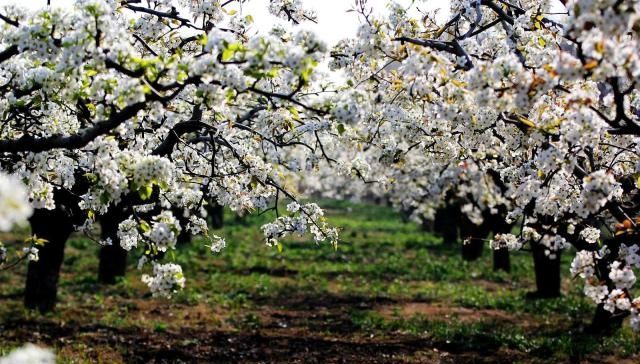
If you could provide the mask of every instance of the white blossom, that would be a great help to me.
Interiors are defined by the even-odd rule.
[[[22,347],[14,350],[4,357],[0,357],[0,364],[56,364],[55,355],[51,350],[42,348],[32,344],[27,344]]]

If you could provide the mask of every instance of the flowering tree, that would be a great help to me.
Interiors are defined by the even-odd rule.
[[[250,31],[252,17],[237,10],[237,1],[112,1],[88,0],[78,1],[72,9],[41,10],[32,14],[10,6],[3,10],[0,37],[0,164],[4,171],[20,178],[27,187],[29,200],[35,210],[30,221],[39,255],[35,249],[29,265],[25,301],[27,306],[49,311],[55,304],[57,279],[66,239],[74,229],[92,235],[97,219],[109,219],[101,244],[142,250],[139,267],[151,262],[153,273],[142,277],[155,295],[169,296],[186,283],[180,266],[166,261],[166,252],[174,248],[180,231],[207,235],[214,253],[225,246],[224,238],[208,234],[205,207],[210,202],[245,211],[275,209],[279,218],[263,227],[268,244],[277,245],[285,234],[311,232],[315,240],[336,243],[338,233],[324,222],[322,211],[315,203],[297,204],[293,186],[286,185],[289,175],[311,167],[326,156],[321,139],[331,128],[331,102],[317,86],[319,74],[315,67],[325,58],[326,47],[313,33],[275,29],[271,34],[257,35]],[[300,8],[297,2],[273,1],[270,7],[271,14],[296,22],[313,18],[313,13]],[[278,213],[278,201],[291,199],[286,215]],[[181,210],[189,223],[182,225],[172,211]]]
[[[332,52],[332,67],[346,70],[349,80],[335,109],[354,141],[375,151],[371,162],[388,164],[383,180],[399,181],[401,199],[418,213],[431,211],[452,191],[467,201],[463,209],[471,221],[480,222],[486,209],[494,213],[505,208],[507,222],[519,222],[520,235],[498,234],[490,245],[495,248],[518,249],[526,245],[546,258],[556,258],[560,251],[573,245],[577,253],[570,273],[584,278],[584,293],[598,305],[594,328],[602,328],[630,314],[632,327],[640,329],[640,300],[631,296],[638,264],[637,221],[638,138],[640,129],[639,94],[640,61],[638,40],[640,7],[636,1],[567,1],[564,16],[552,13],[550,0],[499,1],[495,0],[451,0],[451,16],[447,22],[437,23],[434,13],[420,12],[420,7],[391,4],[389,17],[375,17],[364,0],[355,3],[363,23],[357,38],[340,43]],[[609,230],[616,239],[600,239]]]
[[[337,242],[337,231],[327,226],[317,205],[297,203],[294,184],[301,179],[297,172],[318,169],[321,175],[337,174],[362,181],[339,193],[388,195],[395,205],[422,218],[431,218],[446,199],[456,201],[473,231],[492,216],[504,217],[504,227],[489,244],[495,249],[516,250],[528,245],[536,256],[556,260],[561,250],[572,247],[577,251],[570,272],[584,279],[584,293],[599,305],[593,326],[601,329],[630,315],[633,328],[640,328],[640,299],[632,296],[636,268],[640,266],[638,189],[640,118],[640,44],[640,5],[634,0],[568,1],[565,15],[552,14],[550,0],[452,0],[450,20],[440,23],[414,3],[408,9],[391,2],[389,16],[375,17],[364,0],[355,1],[363,24],[356,38],[342,41],[331,52],[330,69],[344,71],[346,82],[335,92],[326,92],[316,66],[325,60],[326,46],[313,34],[275,29],[268,35],[251,35],[251,18],[236,10],[239,1],[80,1],[71,11],[43,11],[29,15],[9,7],[2,15],[0,62],[0,162],[3,170],[24,180],[34,212],[30,222],[35,235],[27,284],[27,304],[45,310],[51,308],[65,240],[75,227],[90,234],[97,218],[115,220],[102,243],[143,251],[139,266],[151,261],[153,274],[142,276],[154,294],[167,296],[186,282],[178,265],[162,262],[182,230],[208,235],[204,215],[209,200],[236,210],[276,209],[278,219],[262,228],[271,246],[288,233],[312,232],[316,241]],[[315,18],[296,1],[277,0],[270,3],[271,14],[296,23]],[[226,244],[222,237],[211,236],[211,251],[219,251]],[[278,200],[290,199],[285,216],[278,213]],[[516,221],[522,227],[517,237],[506,230]],[[181,223],[173,211],[180,209],[188,223]]]

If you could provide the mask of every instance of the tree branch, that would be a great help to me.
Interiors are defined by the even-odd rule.
[[[30,152],[36,153],[56,149],[73,149],[82,148],[98,137],[107,133],[125,121],[133,117],[146,106],[147,101],[127,106],[119,112],[112,113],[108,119],[97,123],[93,126],[85,129],[74,135],[68,136],[55,136],[39,138],[35,138],[29,135],[26,135],[18,139],[10,140],[0,140],[0,152],[7,153]]]

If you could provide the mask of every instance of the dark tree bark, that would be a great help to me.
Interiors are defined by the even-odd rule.
[[[224,207],[214,202],[212,202],[207,205],[207,211],[211,224],[212,229],[221,229],[224,225]]]
[[[621,328],[624,320],[630,313],[617,310],[613,313],[604,309],[604,304],[600,303],[596,309],[591,324],[587,329],[589,333],[601,336],[605,336],[612,335]],[[604,282],[610,291],[615,289],[615,285],[609,276],[611,269],[608,260],[604,259],[596,261],[596,270],[597,274]],[[613,256],[619,256],[620,247],[623,242],[631,240],[637,240],[638,236],[632,237],[626,234],[621,234],[605,240],[605,244]]]
[[[498,214],[485,217],[485,221],[488,221],[491,229],[495,235],[509,233],[513,226],[505,221],[506,212],[504,208],[501,208]],[[502,248],[494,251],[493,256],[493,270],[495,271],[502,270],[509,273],[511,270],[509,249]]]
[[[117,234],[119,223],[125,218],[121,212],[109,212],[99,218],[101,226],[101,236],[103,240],[110,238],[112,242],[112,245],[102,247],[99,254],[98,282],[105,284],[112,284],[116,283],[117,278],[125,275],[127,263],[127,251],[120,246]]]
[[[502,270],[509,273],[511,268],[510,263],[510,257],[508,249],[503,248],[493,251],[493,270],[495,271]]]
[[[462,256],[464,260],[469,261],[474,261],[480,258],[482,255],[484,245],[484,241],[475,238],[470,240],[466,243],[462,245]]]
[[[477,260],[481,257],[485,243],[484,239],[486,239],[490,231],[489,224],[484,223],[479,226],[475,225],[467,217],[462,217],[460,223],[460,237],[463,241],[462,248],[462,256],[464,260],[471,261]],[[463,240],[467,240],[466,244]]]
[[[555,259],[550,259],[548,255],[545,254],[545,246],[538,243],[531,243],[531,247],[533,256],[537,291],[529,295],[530,298],[550,298],[559,297],[561,294],[560,257],[560,252],[555,252]]]
[[[189,219],[184,216],[184,210],[180,209],[174,209],[173,212],[174,215],[178,221],[182,229],[179,234],[177,238],[177,243],[183,245],[190,244],[192,240],[192,236],[190,232],[186,228],[189,223]]]
[[[433,231],[441,235],[443,239],[443,245],[454,245],[458,240],[458,227],[460,218],[459,211],[455,205],[447,204],[447,205],[437,210],[434,218]]]
[[[622,326],[624,319],[627,315],[622,313],[612,313],[604,309],[604,305],[600,303],[597,307],[590,326],[589,325],[588,331],[593,334],[597,334],[599,336],[606,335],[610,335],[614,333]]]
[[[434,221],[429,219],[423,218],[420,225],[420,230],[426,232],[433,232],[434,230]]]
[[[433,227],[433,232],[437,233],[438,234],[443,234],[444,232],[444,227],[446,223],[446,209],[445,207],[441,207],[436,210],[434,218]]]
[[[103,284],[115,284],[119,276],[123,278],[126,272],[127,260],[127,251],[120,247],[118,243],[114,241],[114,244],[107,246],[103,246],[100,251],[99,258],[100,259],[98,275],[98,281]]]
[[[37,309],[42,312],[52,311],[55,307],[57,300],[57,288],[60,269],[63,261],[65,244],[73,229],[73,223],[71,217],[62,208],[58,207],[54,210],[36,209],[30,221],[33,234],[48,241],[39,250],[39,260],[29,262],[24,297],[24,305],[30,309]]]

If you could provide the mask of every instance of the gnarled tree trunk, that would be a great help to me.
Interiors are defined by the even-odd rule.
[[[54,210],[36,209],[30,220],[33,235],[48,241],[39,250],[39,260],[29,262],[24,297],[25,307],[32,309],[37,309],[42,312],[47,312],[54,309],[57,301],[57,288],[60,269],[63,261],[65,244],[73,229],[73,223],[70,216],[62,208],[58,207]]]
[[[597,334],[598,336],[605,335],[610,335],[614,333],[622,326],[624,319],[628,314],[612,313],[604,309],[604,304],[599,304],[597,307],[590,326],[589,325],[588,331],[593,334]]]
[[[112,244],[102,247],[99,254],[98,282],[105,284],[114,284],[118,277],[122,277],[126,274],[127,256],[127,251],[120,246],[117,235],[119,223],[124,219],[123,213],[113,211],[101,216],[99,219],[101,226],[101,236],[103,240],[111,239]]]
[[[560,258],[560,252],[555,252],[555,259],[551,259],[545,252],[546,248],[544,245],[537,243],[531,243],[531,247],[533,256],[537,291],[529,296],[533,298],[548,298],[559,297],[561,293]]]

